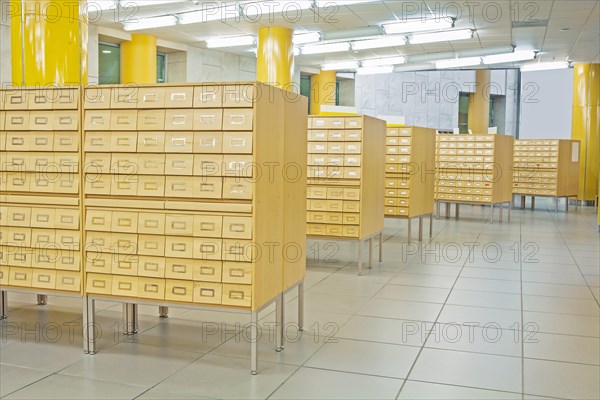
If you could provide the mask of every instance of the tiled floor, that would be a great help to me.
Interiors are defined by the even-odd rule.
[[[489,208],[462,206],[460,220],[442,219],[434,221],[434,237],[422,244],[406,242],[406,221],[386,220],[384,261],[363,277],[356,276],[355,244],[310,242],[306,290],[306,329],[300,336],[295,328],[297,301],[294,293],[286,297],[287,343],[284,352],[277,353],[268,327],[274,322],[273,307],[260,314],[263,329],[259,346],[260,372],[256,377],[249,374],[250,349],[246,337],[247,314],[171,309],[170,319],[159,320],[156,307],[140,307],[141,334],[127,339],[120,334],[120,304],[99,303],[98,320],[102,329],[97,356],[82,355],[80,300],[50,297],[48,307],[35,306],[33,297],[9,293],[9,319],[1,323],[0,362],[0,397],[8,399],[98,399],[102,398],[177,399],[228,398],[311,399],[483,399],[600,398],[600,277],[599,238],[595,209],[587,208],[554,214],[552,204],[539,201],[536,211],[514,210],[511,223],[484,224]]]

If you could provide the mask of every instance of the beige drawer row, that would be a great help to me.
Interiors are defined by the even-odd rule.
[[[59,250],[56,246],[36,248],[27,248],[11,246],[0,246],[0,265],[24,268],[54,269],[58,270],[81,271],[81,253],[77,250]]]
[[[124,175],[90,174],[85,177],[85,195],[162,197],[208,199],[251,200],[253,196],[254,184],[249,178],[226,177],[162,176],[158,175]]]
[[[360,213],[360,202],[356,201],[333,200],[315,199],[309,199],[307,202],[307,209],[310,211],[328,211],[333,212],[356,213]]]
[[[362,150],[362,142],[308,142],[308,153],[311,154],[361,154]]]
[[[462,202],[490,203],[491,203],[493,197],[489,196],[469,195],[464,194],[440,193],[438,193],[438,200],[444,200]]]
[[[557,190],[557,184],[555,183],[531,183],[527,182],[525,183],[515,182],[517,183],[513,183],[513,188],[522,188],[520,187],[532,189],[551,190]]]
[[[532,188],[514,188],[513,191],[514,194],[525,194],[529,195],[548,196],[556,196],[558,191],[554,190],[547,190]]]
[[[362,140],[362,134],[363,134],[361,130],[308,130],[308,142],[316,142],[314,141],[322,142],[338,142],[342,141],[353,142],[358,142]]]
[[[513,182],[520,183],[552,183],[556,184],[557,182],[557,178],[546,178],[526,177],[514,177]]]
[[[439,142],[437,146],[437,151],[454,150],[489,150],[494,148],[494,142]]]
[[[84,129],[88,131],[106,131],[110,130],[125,131],[163,131],[182,130],[217,131],[221,130],[230,131],[251,131],[253,127],[253,115],[254,111],[252,108],[228,109],[182,109],[148,110],[85,110]],[[7,130],[9,126],[8,114],[7,116]]]
[[[5,113],[4,130],[9,131],[78,131],[79,113],[76,111],[8,111]]]
[[[557,169],[558,167],[558,162],[537,162],[539,161],[531,162],[525,162],[515,161],[513,165],[515,167],[513,168],[524,169],[534,169],[538,168],[543,169]]]
[[[326,167],[322,166],[313,166],[308,166],[308,178],[336,179],[360,179],[362,175],[362,169],[359,167],[350,167],[330,166]]]
[[[53,229],[37,228],[13,227],[0,227],[0,237],[2,245],[10,246],[29,247],[55,249],[79,249],[79,232],[67,229]]]
[[[385,210],[385,215],[394,216],[408,216],[409,211],[408,207],[387,206],[386,206],[384,210]]]
[[[361,155],[350,154],[350,155],[309,154],[308,157],[308,166],[338,166],[357,167],[361,166]]]
[[[393,206],[404,207],[408,207],[410,202],[410,198],[398,198],[386,197],[385,199],[385,203],[386,207]]]
[[[351,200],[356,201],[360,200],[360,189],[356,188],[340,188],[336,187],[316,186],[308,186],[307,191],[307,197],[310,199],[317,199],[340,200]]]
[[[315,211],[309,211],[307,217],[307,221],[311,223],[329,224],[350,225],[360,225],[360,214],[354,213],[331,212]]]
[[[445,180],[441,180],[436,183],[436,187],[462,187],[469,188],[486,189],[490,189],[494,186],[492,182],[484,181],[461,181]]]
[[[559,144],[559,140],[549,140],[527,139],[517,139],[519,140],[515,140],[514,145],[517,146],[556,146]]]
[[[30,151],[49,152],[53,151],[60,152],[77,152],[79,149],[79,132],[58,131],[54,132],[50,131],[9,131],[11,132],[0,131],[0,150],[25,152]]]
[[[492,156],[471,155],[463,156],[440,155],[438,157],[438,163],[452,162],[456,162],[483,163],[494,163],[494,157]]]
[[[0,226],[43,228],[74,229],[79,229],[79,220],[80,210],[71,208],[26,207],[16,206],[8,206],[0,205]]]
[[[307,223],[307,235],[324,236],[331,236],[340,237],[357,238],[359,235],[359,227],[351,225],[328,224],[314,223]]]
[[[252,239],[253,220],[251,216],[231,216],[154,212],[114,211],[87,208],[86,213],[86,230],[105,232],[128,233],[158,234],[205,237],[240,239]]]
[[[79,175],[66,172],[55,173],[43,171],[43,173],[31,172],[0,172],[0,191],[18,192],[25,193],[48,193],[75,194],[79,193]]]
[[[6,152],[2,154],[2,160],[0,163],[0,171],[21,171],[54,172],[77,173],[79,168],[79,154],[73,152],[69,153],[55,152]]]
[[[191,303],[218,304],[245,307],[250,307],[252,303],[252,285],[225,284],[210,282],[199,282],[180,280],[165,279],[89,273],[87,276],[86,293],[94,294],[133,297]]]
[[[450,142],[494,142],[494,135],[437,135],[437,139],[439,143]]]
[[[450,148],[446,149],[440,148],[442,149],[438,149],[438,155],[442,155],[455,156],[459,155],[466,156],[491,156],[495,153],[493,149],[477,149],[473,148],[459,149],[454,149]]]
[[[446,193],[452,193],[472,195],[492,196],[492,189],[476,187],[471,187],[449,186],[438,186],[436,190],[437,194]]]
[[[558,171],[542,171],[534,169],[520,169],[514,171],[513,174],[516,180],[517,177],[542,178],[549,178],[558,179]]]
[[[344,116],[336,117],[322,117],[314,116],[309,118],[308,129],[361,129],[362,127],[363,117],[348,117]]]
[[[0,92],[0,110],[38,110],[43,109],[47,110],[51,109],[56,110],[77,109],[79,102],[79,90],[75,87],[70,88],[41,88],[34,90],[8,89]]]
[[[78,292],[81,290],[81,273],[79,272],[52,270],[33,268],[27,268],[0,266],[0,285],[7,285],[19,287],[34,288]]]
[[[111,132],[85,132],[84,152],[127,152],[150,153],[179,153],[252,154],[253,148],[253,132],[159,132],[129,131]]]

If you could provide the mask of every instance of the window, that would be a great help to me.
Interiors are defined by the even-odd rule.
[[[157,83],[165,83],[166,81],[166,54],[164,53],[157,53]]]
[[[300,94],[309,98],[310,99],[311,80],[309,76],[306,76],[302,75],[300,81]],[[308,103],[309,113],[310,115],[310,101]]]
[[[465,93],[461,92],[459,95],[459,109],[458,122],[459,134],[468,134],[468,115],[470,98],[469,93]]]
[[[100,84],[116,84],[120,83],[120,47],[119,45],[104,43],[99,43],[99,48],[98,61],[99,59],[98,71],[99,75],[98,79]]]

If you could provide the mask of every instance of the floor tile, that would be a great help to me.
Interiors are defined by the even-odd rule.
[[[505,329],[516,329],[515,324],[521,324],[521,312],[516,310],[510,310],[487,308],[452,305],[445,305],[438,319],[439,323],[449,323],[462,325],[469,324],[478,324],[483,327],[499,327]]]
[[[408,345],[421,347],[423,345],[428,333],[432,328],[434,324],[432,322],[414,321],[385,318],[368,317],[367,316],[353,316],[336,334],[335,337],[345,339],[351,339],[376,342]]]
[[[528,394],[565,398],[582,399],[595,399],[600,398],[600,367],[587,365],[525,359],[524,364],[524,392]]]
[[[389,284],[380,290],[375,296],[377,298],[381,298],[401,300],[426,302],[437,303],[444,303],[450,291],[449,289],[399,285]]]
[[[409,381],[405,383],[398,399],[403,400],[416,400],[420,399],[425,400],[437,399],[442,400],[482,400],[486,399],[493,400],[521,400],[521,393],[516,393],[502,392],[490,390],[460,386],[454,386],[425,382]]]
[[[521,357],[522,352],[521,347],[521,335],[520,331],[505,330],[494,326],[480,327],[471,325],[455,324],[436,324],[429,335],[425,346],[428,348],[436,348],[460,351],[501,355],[517,357]]]
[[[572,298],[568,298],[541,296],[524,295],[523,298],[523,309],[529,311],[534,311],[577,315],[600,316],[600,307],[595,300]]]
[[[441,304],[405,301],[385,299],[371,299],[359,310],[358,315],[401,319],[415,321],[435,321],[442,307]]]
[[[520,294],[521,292],[521,283],[518,281],[514,281],[490,279],[465,278],[459,277],[454,288],[454,289],[483,291],[507,293]]]
[[[452,287],[456,279],[454,277],[450,276],[420,274],[406,273],[398,273],[390,282],[391,284],[406,285],[427,287],[438,288],[444,288],[448,289]]]
[[[597,338],[600,337],[600,318],[596,317],[561,314],[542,313],[525,311],[523,314],[523,325],[531,324],[531,328],[538,332],[572,335],[588,336]]]
[[[332,276],[319,283],[309,290],[310,293],[322,293],[324,294],[335,293],[340,295],[366,297],[373,297],[384,285],[384,283],[367,282],[361,279],[357,275],[356,279],[351,280],[347,279],[339,279],[334,276]]]
[[[42,379],[51,374],[51,372],[37,369],[26,368],[5,364],[0,364],[0,397],[3,397],[24,387]]]
[[[569,285],[555,284],[531,282],[523,282],[523,295],[530,295],[545,296],[558,297],[575,298],[593,300],[593,295],[587,286],[579,285]]]
[[[329,399],[354,399],[358,400],[371,399],[395,399],[403,381],[399,379],[388,378],[348,373],[336,371],[331,371],[309,368],[301,368],[273,394],[269,399],[312,399],[316,400]]]
[[[448,304],[479,307],[521,310],[521,296],[517,294],[509,293],[489,292],[454,289],[451,293],[446,303]]]
[[[524,340],[524,356],[528,358],[532,358],[548,360],[600,365],[600,339],[587,337],[566,335],[548,334],[538,332],[534,334],[525,335]]]

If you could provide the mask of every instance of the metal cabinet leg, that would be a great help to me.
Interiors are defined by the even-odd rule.
[[[494,216],[494,204],[491,204],[491,224],[493,224]]]
[[[276,330],[275,334],[276,338],[276,351],[281,352],[284,348],[283,336],[284,316],[284,306],[285,308],[284,299],[284,295],[285,294],[281,293],[276,296]]]
[[[299,331],[303,331],[304,329],[304,280],[303,280],[299,282],[298,287],[298,319]]]
[[[411,240],[411,218],[409,218],[411,217],[407,218],[408,228],[408,242],[412,241]]]
[[[565,197],[565,212],[567,212],[568,214],[569,210],[569,198],[567,197]]]
[[[455,205],[455,217],[458,221],[460,214],[460,205],[461,204],[457,203]]]
[[[383,247],[382,249],[383,243],[383,232],[380,232],[379,235],[379,262],[381,263],[383,260]]]
[[[442,217],[440,215],[441,204],[440,201],[437,201],[436,204],[436,218],[440,219],[438,218]]]
[[[169,310],[169,308],[165,306],[159,306],[159,318],[168,318]]]
[[[508,219],[507,217],[508,222],[510,222],[511,216],[511,210],[513,206],[513,202],[509,203],[508,214]]]
[[[429,220],[429,235],[430,239],[432,237],[433,225],[433,217],[430,213]]]
[[[95,332],[96,334],[95,317],[95,301],[88,296],[83,296],[83,341],[84,353],[92,355],[96,353],[96,339]]]
[[[447,202],[446,204],[445,202],[446,205],[445,209],[446,207],[445,213],[446,211],[446,217],[447,219],[450,218],[450,210],[451,204]]]
[[[362,241],[360,240],[357,242],[358,246],[358,275],[361,276],[362,274]]]
[[[6,319],[7,317],[7,311],[8,305],[7,292],[5,291],[0,291],[0,320]]]
[[[419,241],[422,241],[423,239],[423,217],[421,216],[419,216]]]
[[[252,311],[251,314],[250,337],[251,353],[251,375],[257,375],[258,371],[258,311]]]
[[[558,214],[559,208],[559,199],[557,196],[555,199],[555,212],[557,212]]]
[[[531,209],[533,210],[535,207],[535,196],[531,196]]]
[[[373,246],[373,239],[372,237],[368,239],[369,249],[369,259],[368,257],[369,262],[368,267],[369,265],[369,269],[372,269],[372,264]]]
[[[137,334],[139,330],[138,323],[138,305],[131,303],[123,303],[123,311],[124,333],[126,335],[132,335]]]
[[[502,223],[503,221],[503,205],[505,204],[501,203],[499,206],[499,222]]]
[[[526,196],[521,195],[523,196],[521,196],[521,201],[520,208],[523,209],[525,208],[526,202]]]
[[[47,305],[48,296],[47,295],[43,295],[39,294],[37,296],[37,304],[40,305]]]

